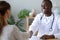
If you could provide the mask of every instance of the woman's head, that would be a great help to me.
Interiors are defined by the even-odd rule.
[[[8,3],[5,1],[0,1],[0,15],[5,17],[6,16],[4,15],[9,16],[8,14],[10,14],[10,8],[11,8],[9,3]]]
[[[9,3],[8,3],[5,1],[0,1],[0,35],[1,33],[3,28],[6,24],[6,22],[10,16],[10,8],[11,8]]]
[[[41,3],[42,11],[45,13],[50,12],[52,9],[52,2],[49,0],[43,0],[42,5]]]

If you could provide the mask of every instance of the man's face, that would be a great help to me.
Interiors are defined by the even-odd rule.
[[[44,14],[48,13],[51,9],[52,8],[49,2],[42,2],[41,6],[42,8],[42,10]]]

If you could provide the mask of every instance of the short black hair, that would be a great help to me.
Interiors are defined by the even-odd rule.
[[[43,0],[43,2],[48,2],[52,9],[52,2],[49,0]]]

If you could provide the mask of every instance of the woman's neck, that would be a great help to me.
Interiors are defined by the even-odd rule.
[[[6,19],[4,25],[4,26],[8,25],[8,23]]]

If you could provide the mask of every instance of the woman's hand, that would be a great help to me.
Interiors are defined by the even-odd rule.
[[[55,39],[55,36],[53,35],[43,35],[43,36],[39,38],[41,39]]]
[[[33,33],[34,32],[30,31],[29,30],[30,36],[29,38],[31,38]]]

